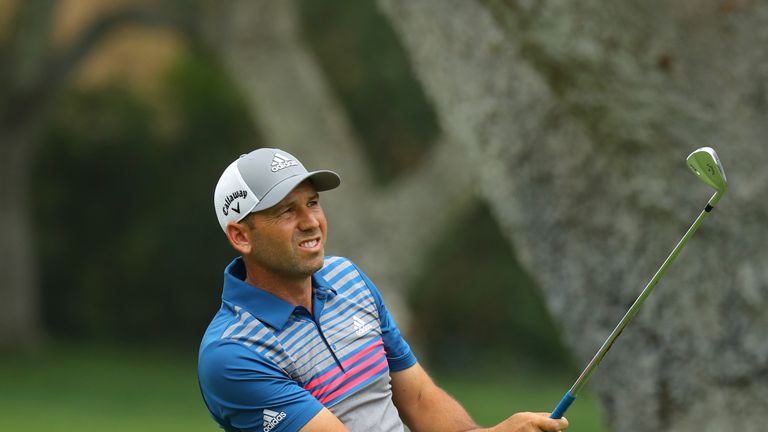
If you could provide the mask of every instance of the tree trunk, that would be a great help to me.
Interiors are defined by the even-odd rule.
[[[4,300],[0,302],[0,347],[11,347],[16,348],[33,346],[39,341],[41,333],[36,264],[34,250],[35,243],[31,228],[32,224],[30,210],[34,192],[30,187],[29,169],[31,148],[29,131],[18,132],[0,131],[0,203],[0,253],[0,298]]]
[[[16,349],[34,347],[40,340],[42,328],[34,241],[30,208],[36,194],[30,187],[30,168],[35,134],[40,125],[44,110],[38,101],[46,98],[35,90],[40,82],[44,82],[47,48],[51,18],[56,8],[52,0],[30,0],[16,5],[6,23],[6,36],[0,43],[0,145],[0,231],[0,349]]]
[[[329,217],[329,253],[342,254],[356,260],[386,294],[388,304],[403,326],[407,326],[407,309],[402,306],[405,286],[416,274],[428,250],[444,231],[474,200],[468,170],[453,170],[464,158],[462,149],[450,139],[442,139],[419,169],[385,189],[375,188],[359,143],[342,108],[328,87],[318,66],[308,52],[299,32],[294,2],[284,0],[256,2],[244,0],[227,3],[211,27],[211,38],[235,78],[243,89],[256,121],[269,145],[295,152],[309,168],[322,167],[337,170],[342,178],[342,187],[323,196],[324,207]]]
[[[761,198],[768,174],[761,146],[768,128],[766,79],[768,75],[768,6],[757,2],[651,2],[447,1],[379,0],[379,5],[399,33],[448,133],[464,144],[480,181],[480,192],[530,272],[543,289],[549,309],[562,328],[564,339],[583,364],[590,358],[707,201],[712,191],[690,176],[683,158],[697,146],[712,145],[721,154],[732,188],[687,247],[593,377],[592,384],[602,402],[611,428],[622,432],[660,430],[688,431],[763,430],[764,415],[758,407],[768,404],[768,340],[766,336],[768,296],[764,219],[767,203]]]

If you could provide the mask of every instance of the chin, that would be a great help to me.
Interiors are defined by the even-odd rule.
[[[310,265],[312,269],[312,273],[318,271],[323,268],[324,262],[324,256],[321,252],[320,255],[316,260],[313,260],[311,265]]]
[[[314,273],[322,268],[324,264],[324,255],[320,252],[316,255],[314,254],[310,257],[305,257],[302,259],[294,261],[293,267],[298,270],[303,274],[310,274]]]

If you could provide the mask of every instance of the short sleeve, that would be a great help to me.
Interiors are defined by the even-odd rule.
[[[323,408],[321,403],[289,377],[273,362],[238,342],[228,341],[221,341],[208,346],[201,356],[199,364],[199,383],[206,405],[214,418],[226,431],[239,431],[278,432],[299,430]]]
[[[378,310],[385,350],[390,370],[395,372],[407,369],[415,364],[417,360],[410,347],[401,334],[397,326],[395,321],[387,309],[382,297],[376,286],[357,266],[356,268],[373,296]]]

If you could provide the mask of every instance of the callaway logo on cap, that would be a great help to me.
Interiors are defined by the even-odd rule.
[[[267,209],[277,204],[297,186],[305,180],[310,179],[317,191],[323,191],[336,188],[340,183],[340,177],[333,171],[323,170],[308,172],[298,159],[287,152],[278,149],[262,148],[241,156],[225,169],[216,186],[214,196],[214,206],[220,226],[225,232],[228,222],[238,222],[250,213]]]

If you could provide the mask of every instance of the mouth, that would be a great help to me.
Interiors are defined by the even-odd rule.
[[[322,247],[321,239],[320,237],[316,237],[316,238],[309,239],[299,242],[299,247],[303,249],[314,250],[319,248]]]

